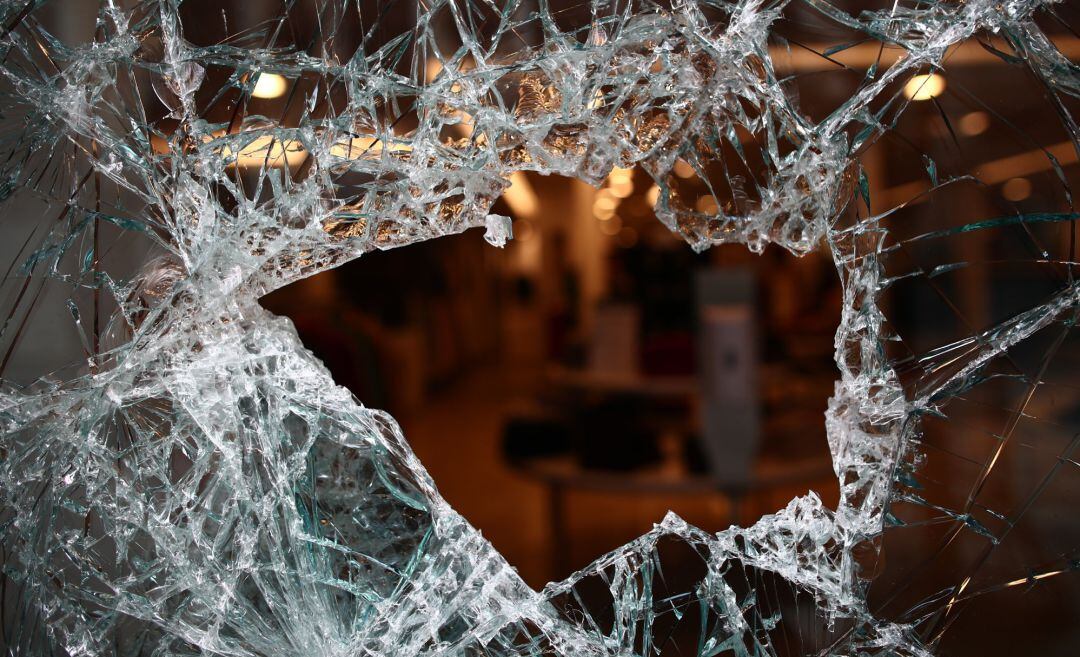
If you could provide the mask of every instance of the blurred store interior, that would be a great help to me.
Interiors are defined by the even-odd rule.
[[[658,222],[651,209],[652,183],[643,171],[616,169],[599,190],[571,179],[520,174],[493,211],[513,217],[514,239],[502,250],[489,246],[479,230],[398,250],[372,254],[269,295],[263,305],[293,320],[303,340],[364,403],[391,411],[448,501],[482,530],[534,586],[564,575],[646,531],[669,510],[712,531],[751,520],[811,488],[835,505],[836,484],[828,456],[823,414],[837,372],[831,355],[840,301],[839,280],[827,255],[798,258],[772,247],[758,257],[739,244],[696,254]],[[707,318],[720,380],[708,389],[699,367],[703,318]],[[705,444],[704,394],[721,413],[710,424],[717,445],[714,465]]]

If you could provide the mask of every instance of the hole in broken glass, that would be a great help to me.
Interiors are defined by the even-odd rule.
[[[303,342],[363,404],[391,412],[446,499],[485,534],[534,587],[556,580],[643,533],[671,509],[690,523],[715,531],[733,524],[747,525],[812,488],[833,508],[838,493],[822,419],[836,376],[832,342],[840,312],[840,288],[832,262],[820,251],[798,258],[775,246],[755,255],[741,245],[721,245],[697,255],[660,223],[653,214],[654,184],[642,170],[615,169],[598,188],[566,177],[518,174],[492,211],[513,218],[513,238],[503,250],[489,247],[476,230],[387,251],[377,251],[274,292],[260,301],[268,309],[293,320]],[[681,168],[683,193],[707,209],[713,195]]]

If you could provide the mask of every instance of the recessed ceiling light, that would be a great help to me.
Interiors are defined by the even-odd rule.
[[[941,95],[946,86],[945,80],[942,76],[935,74],[927,74],[913,76],[905,85],[903,90],[906,97],[911,100],[916,101],[924,101]]]
[[[259,73],[252,95],[257,98],[269,99],[279,97],[284,94],[287,88],[287,80],[282,76],[277,74],[267,73]]]
[[[980,111],[973,111],[962,116],[959,123],[960,131],[967,136],[974,136],[984,133],[990,126],[990,117],[986,112]]]

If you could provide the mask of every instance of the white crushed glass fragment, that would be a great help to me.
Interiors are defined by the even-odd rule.
[[[504,247],[507,241],[513,238],[512,223],[512,218],[503,215],[489,214],[485,220],[485,228],[484,239],[493,246],[501,248]]]

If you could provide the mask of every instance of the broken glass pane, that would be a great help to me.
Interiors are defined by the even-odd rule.
[[[0,640],[11,655],[748,655],[963,654],[966,638],[995,631],[1002,614],[1076,627],[1080,529],[1071,512],[1078,485],[1076,210],[1072,195],[1080,133],[1074,117],[1080,86],[1075,7],[1053,2],[925,2],[538,0],[206,2],[190,0],[0,2],[3,283],[0,331],[0,492],[3,496]],[[636,166],[654,178],[658,219],[698,251],[723,242],[830,253],[843,286],[844,304],[835,340],[837,379],[824,421],[842,497],[831,509],[812,491],[748,526],[708,534],[669,514],[650,533],[539,591],[531,589],[485,539],[443,500],[392,418],[355,400],[301,344],[291,323],[260,308],[261,295],[366,254],[481,227],[495,247],[513,238],[510,221],[489,211],[519,171],[566,175],[599,185],[613,169]],[[938,126],[933,141],[907,136],[912,117]],[[1023,634],[1040,655],[1064,650]]]

